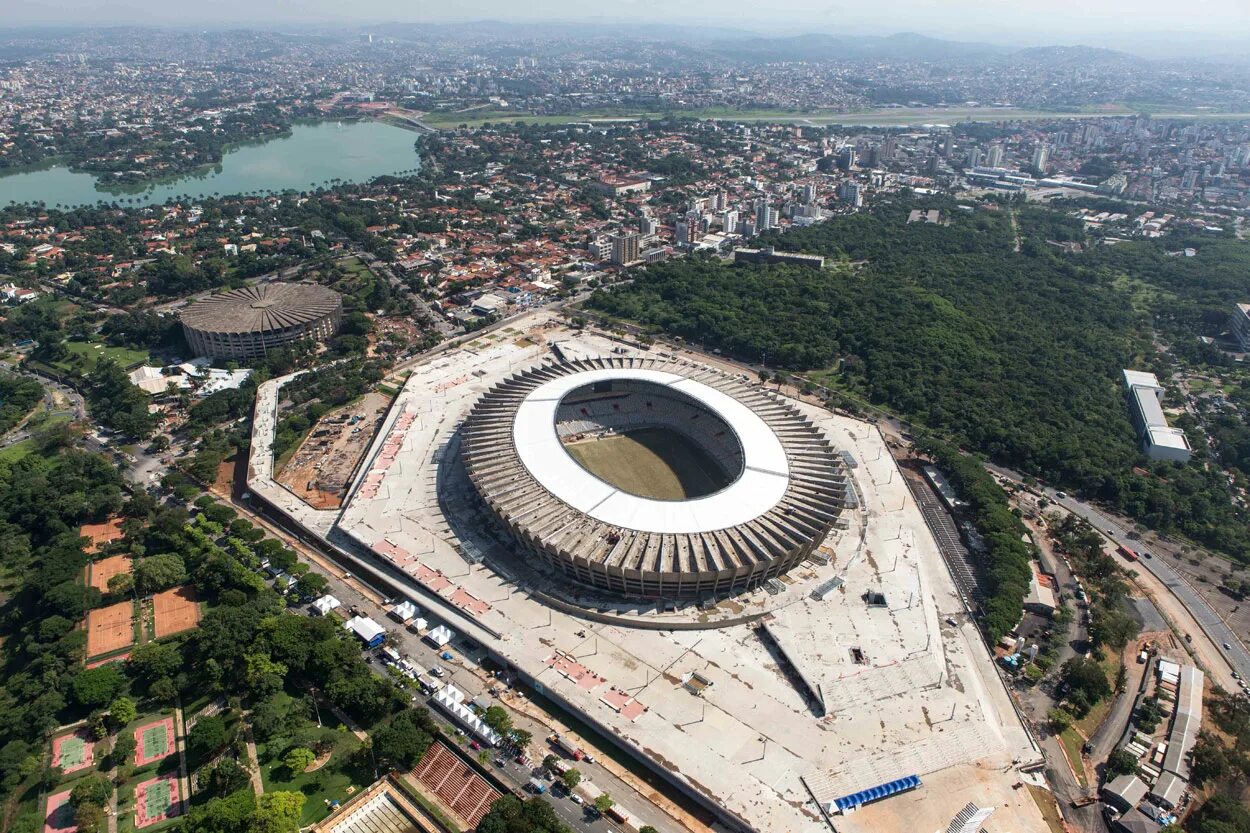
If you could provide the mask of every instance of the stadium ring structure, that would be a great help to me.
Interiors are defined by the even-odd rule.
[[[631,598],[689,600],[738,592],[783,574],[807,558],[831,531],[846,503],[847,477],[842,459],[811,421],[779,397],[724,372],[674,359],[610,357],[538,365],[498,383],[478,399],[462,427],[460,453],[469,478],[483,501],[524,550],[585,587]],[[564,448],[565,440],[628,433],[645,428],[677,432],[720,468],[718,488],[688,499],[666,500],[634,494],[595,475]]]
[[[231,359],[252,359],[264,357],[268,351],[304,339],[322,341],[333,336],[341,325],[342,297],[329,288],[309,283],[264,282],[213,294],[190,305],[181,312],[181,322],[188,345],[196,354]]]

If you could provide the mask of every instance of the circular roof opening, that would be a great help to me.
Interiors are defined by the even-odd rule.
[[[555,429],[566,452],[588,473],[625,493],[647,499],[667,501],[693,500],[720,492],[741,477],[744,466],[744,450],[733,429],[704,403],[667,385],[642,380],[614,378],[582,385],[565,393],[554,414]]]

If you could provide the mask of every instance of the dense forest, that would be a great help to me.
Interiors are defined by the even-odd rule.
[[[591,297],[590,308],[682,337],[749,362],[799,372],[836,391],[839,404],[869,403],[887,409],[1005,465],[1097,498],[1163,531],[1179,531],[1240,560],[1250,551],[1250,531],[1219,470],[1203,468],[1206,452],[1200,447],[1191,465],[1149,464],[1139,454],[1119,378],[1122,367],[1149,366],[1152,304],[1200,319],[1239,292],[1250,296],[1250,259],[1250,246],[1211,238],[1211,271],[1203,272],[1204,258],[1169,257],[1163,244],[1152,242],[1102,246],[1074,255],[1046,241],[1081,240],[1080,223],[1058,210],[1014,205],[957,206],[950,200],[916,201],[902,197],[862,213],[762,238],[761,244],[823,254],[832,261],[824,271],[790,266],[733,265],[703,257],[648,266],[629,284]],[[907,223],[912,207],[940,208],[949,224]],[[1143,282],[1159,290],[1141,293]]]
[[[0,373],[0,434],[7,432],[23,420],[43,397],[42,387],[36,380],[7,373]]]

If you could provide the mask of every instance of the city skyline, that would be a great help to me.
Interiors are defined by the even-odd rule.
[[[1200,0],[1186,7],[1188,14],[1178,17],[1174,4],[1153,0],[1114,0],[1093,6],[1072,0],[1055,0],[1013,9],[999,7],[987,18],[982,4],[967,0],[938,4],[924,0],[890,0],[870,6],[823,0],[782,0],[730,10],[705,0],[683,5],[679,12],[654,0],[632,0],[600,15],[566,0],[551,0],[519,6],[495,0],[478,0],[449,7],[411,7],[393,0],[367,0],[349,7],[320,0],[296,4],[284,2],[247,3],[229,0],[208,6],[139,0],[62,0],[53,4],[32,0],[17,0],[5,4],[5,26],[73,26],[95,24],[174,26],[301,26],[352,23],[365,26],[393,23],[463,24],[484,21],[604,25],[628,22],[656,26],[688,27],[695,31],[785,36],[815,33],[856,36],[910,33],[949,40],[1019,46],[1084,44],[1164,55],[1171,49],[1206,53],[1206,57],[1235,57],[1250,41],[1250,12],[1235,0]]]

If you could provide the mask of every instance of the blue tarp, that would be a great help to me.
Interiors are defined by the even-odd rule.
[[[911,775],[881,785],[836,799],[834,803],[838,810],[843,813],[869,803],[917,788],[922,784],[918,775]]]

